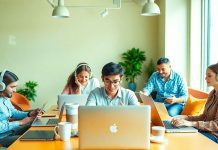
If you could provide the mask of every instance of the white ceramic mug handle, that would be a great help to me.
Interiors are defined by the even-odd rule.
[[[58,136],[60,135],[57,133],[57,128],[59,131],[59,126],[55,126],[54,131],[55,135]]]

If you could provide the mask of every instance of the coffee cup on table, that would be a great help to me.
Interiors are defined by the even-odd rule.
[[[165,133],[165,127],[159,126],[153,126],[152,129],[152,137],[151,135],[150,140],[151,142],[160,143],[167,143],[168,139],[167,141],[167,138],[164,137]]]
[[[65,103],[66,111],[66,121],[71,123],[72,127],[73,130],[77,130],[78,126],[78,110],[79,104],[71,103],[67,103],[66,105]]]
[[[153,126],[152,129],[152,135],[158,137],[164,137],[165,133],[165,127],[159,126]]]
[[[54,131],[55,134],[60,137],[61,140],[66,141],[70,140],[71,136],[71,123],[67,122],[59,122],[57,126],[55,126]]]

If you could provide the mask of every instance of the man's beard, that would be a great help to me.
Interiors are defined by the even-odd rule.
[[[5,93],[5,97],[11,98],[13,93],[9,94],[10,93]]]
[[[166,75],[167,74],[160,74],[160,75],[163,79]]]

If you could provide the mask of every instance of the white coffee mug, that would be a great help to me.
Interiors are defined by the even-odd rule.
[[[67,122],[60,122],[56,127],[55,125],[54,132],[57,136],[60,136],[60,139],[64,141],[66,141],[70,140],[71,136],[71,123]]]
[[[153,126],[152,129],[152,135],[158,137],[164,137],[165,133],[165,127],[159,126]]]
[[[79,104],[70,103],[66,103],[68,104],[65,104],[66,110],[66,121],[71,123],[72,125],[72,129],[74,130],[78,128],[78,110]]]

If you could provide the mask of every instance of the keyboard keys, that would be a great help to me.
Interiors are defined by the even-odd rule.
[[[47,123],[46,122],[47,126],[49,124],[53,125],[54,124],[58,124],[58,119],[49,119]]]
[[[174,126],[173,126],[171,122],[172,121],[164,120],[163,122],[165,126],[166,129],[174,129],[179,128]]]

